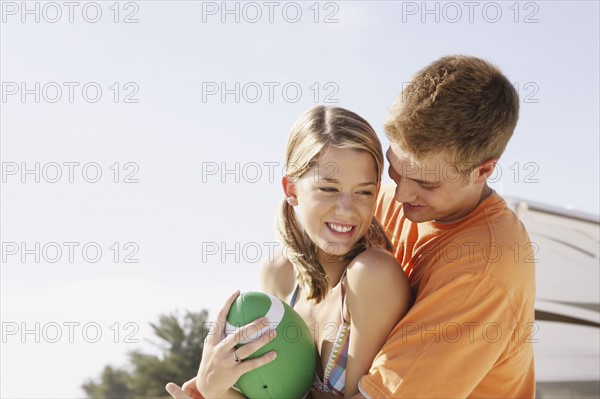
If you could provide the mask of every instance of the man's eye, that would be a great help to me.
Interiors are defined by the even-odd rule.
[[[421,185],[421,188],[428,191],[432,190],[438,187],[436,186],[429,186]]]
[[[325,192],[333,192],[337,191],[337,189],[330,187],[320,187],[319,190]]]
[[[373,196],[373,192],[369,191],[360,191],[359,194],[367,196]]]

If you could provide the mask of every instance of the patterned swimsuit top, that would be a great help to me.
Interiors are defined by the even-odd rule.
[[[341,323],[338,330],[331,353],[326,364],[323,381],[322,382],[316,372],[313,384],[313,388],[319,391],[330,393],[343,397],[345,385],[345,370],[347,361],[350,330],[350,324],[344,318],[343,314],[344,294],[343,289],[341,289],[341,298],[340,315]],[[299,288],[299,284],[297,282],[289,305],[293,308],[296,302]],[[345,270],[340,280],[341,281],[345,278],[346,272]]]

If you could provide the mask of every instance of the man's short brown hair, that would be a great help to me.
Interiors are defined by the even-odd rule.
[[[410,83],[402,92],[393,106],[385,125],[385,129],[389,139],[411,153],[417,158],[423,158],[432,152],[448,151],[459,170],[466,174],[479,164],[490,159],[499,159],[515,129],[518,118],[519,106],[518,95],[514,87],[498,68],[479,58],[461,55],[444,57],[434,62],[416,74]]]

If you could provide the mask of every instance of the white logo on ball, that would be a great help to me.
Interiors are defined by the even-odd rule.
[[[271,301],[271,305],[266,315],[269,322],[269,326],[266,326],[252,334],[249,335],[239,342],[241,344],[246,344],[257,340],[271,328],[276,329],[283,318],[285,311],[284,305],[280,299],[274,296],[268,294],[264,294],[269,297]],[[225,332],[226,336],[228,336],[235,332],[236,328],[228,322],[226,323]]]

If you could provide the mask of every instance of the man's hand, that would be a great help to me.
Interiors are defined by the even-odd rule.
[[[200,396],[193,396],[189,393],[185,392],[182,388],[175,384],[170,382],[165,387],[167,391],[172,397],[174,399],[198,399],[202,397]]]
[[[245,338],[268,326],[269,321],[264,317],[236,330],[226,337],[225,332],[226,319],[232,304],[239,294],[237,290],[220,310],[213,328],[206,337],[199,369],[197,377],[186,382],[182,389],[172,383],[167,384],[167,388],[172,388],[174,393],[168,391],[174,399],[195,399],[203,397],[210,398],[216,398],[231,397],[233,393],[231,389],[237,380],[245,373],[273,361],[276,357],[276,352],[269,352],[259,358],[244,360],[275,338],[275,332],[265,333],[258,340],[244,345],[236,349],[236,345]],[[178,394],[187,396],[173,396]]]

